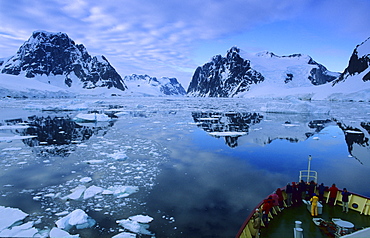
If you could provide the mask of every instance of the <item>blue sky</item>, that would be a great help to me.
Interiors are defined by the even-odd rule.
[[[225,55],[226,51],[234,45],[246,51],[252,53],[268,50],[278,55],[287,55],[297,53],[307,54],[333,71],[343,71],[355,46],[370,37],[370,0],[364,0],[204,0],[168,0],[164,1],[148,0],[76,0],[72,1],[60,0],[0,0],[0,58],[14,55],[19,47],[28,39],[35,30],[67,33],[77,44],[84,44],[91,55],[104,55],[122,76],[133,74],[146,74],[157,77],[176,77],[186,89],[196,67],[208,62],[211,57],[217,54]]]

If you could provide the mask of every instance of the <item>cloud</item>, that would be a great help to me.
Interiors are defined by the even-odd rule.
[[[256,0],[194,0],[182,1],[178,0],[166,1],[139,0],[135,1],[125,0],[107,0],[103,1],[83,0],[70,1],[56,0],[34,0],[32,1],[21,0],[17,1],[0,1],[0,16],[2,20],[0,27],[0,45],[1,57],[13,55],[24,40],[28,39],[32,32],[36,30],[42,30],[67,33],[77,43],[84,44],[90,53],[94,55],[105,55],[123,75],[134,73],[145,72],[153,76],[168,76],[175,77],[179,73],[190,80],[192,70],[197,66],[192,56],[201,42],[215,41],[226,37],[230,39],[235,35],[267,24],[286,21],[303,20],[307,22],[311,21],[317,24],[323,23],[332,28],[338,27],[335,23],[340,22],[342,30],[348,32],[359,31],[370,20],[366,11],[369,7],[368,1],[361,0],[347,1],[342,0],[340,5],[333,0],[318,2],[313,0],[297,1],[283,0],[279,1],[271,0],[260,1]]]

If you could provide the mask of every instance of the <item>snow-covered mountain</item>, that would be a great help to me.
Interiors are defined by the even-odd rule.
[[[344,71],[336,81],[335,83],[339,82],[344,81],[348,78],[351,78],[351,76],[360,75],[363,82],[370,81],[370,37],[360,44],[356,46],[351,56],[347,67]]]
[[[187,93],[192,96],[208,97],[239,97],[246,94],[254,88],[259,88],[268,85],[273,88],[292,88],[326,84],[336,79],[340,74],[328,71],[324,66],[316,62],[309,56],[300,54],[296,54],[287,56],[278,56],[270,52],[264,52],[256,54],[249,54],[236,47],[232,47],[227,53],[225,57],[218,55],[213,57],[211,61],[202,66],[197,68],[190,83]]]
[[[128,87],[128,92],[133,93],[139,95],[162,96],[169,95],[185,95],[186,93],[185,89],[182,86],[177,80],[176,78],[161,77],[161,78],[152,77],[148,75],[140,75],[132,74],[132,75],[124,77],[124,81]]]
[[[115,88],[123,91],[127,89],[121,77],[104,56],[91,56],[82,44],[77,44],[64,33],[53,33],[42,31],[35,31],[32,35],[19,49],[15,55],[5,60],[0,61],[0,72],[3,74],[18,75],[18,76],[40,80],[45,83],[69,90],[73,89],[78,90],[84,89],[105,88]]]

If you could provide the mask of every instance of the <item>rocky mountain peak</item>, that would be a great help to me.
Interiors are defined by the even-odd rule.
[[[365,83],[365,81],[370,81],[370,37],[360,44],[356,46],[351,56],[347,67],[335,83],[342,81],[343,81],[350,76],[352,76],[356,74],[360,74],[364,72],[364,76],[363,74],[362,79]]]
[[[19,49],[15,55],[2,64],[1,69],[1,73],[16,75],[24,74],[25,77],[32,78],[38,75],[54,76],[59,75],[64,75],[64,83],[68,88],[75,84],[82,84],[83,88],[107,87],[109,88],[114,87],[124,91],[126,87],[120,76],[104,56],[98,57],[90,55],[85,47],[81,44],[77,44],[64,33],[54,33],[42,31],[35,31],[31,36]],[[74,82],[75,75],[81,82]],[[50,84],[54,83],[50,79]]]
[[[228,50],[225,57],[218,55],[213,57],[211,61],[196,69],[187,91],[188,94],[194,96],[207,97],[205,96],[214,97],[232,97],[249,89],[250,85],[260,83],[265,79],[260,73],[250,67],[250,61],[243,59],[240,55],[240,49],[235,46]]]

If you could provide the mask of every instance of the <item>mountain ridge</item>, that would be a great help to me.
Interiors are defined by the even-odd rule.
[[[15,55],[11,57],[6,61],[2,63],[1,70],[3,74],[19,75],[23,74],[27,78],[33,78],[37,75],[43,75],[50,76],[63,75],[65,88],[71,88],[73,84],[77,84],[81,83],[82,88],[89,89],[98,87],[115,88],[119,89],[123,91],[127,89],[121,77],[104,56],[91,56],[87,51],[84,45],[75,43],[66,33],[54,33],[43,31],[34,31],[31,36],[19,49]],[[78,78],[80,82],[74,82],[73,78]],[[56,83],[49,80],[50,84]]]
[[[271,52],[266,51],[255,54],[251,54],[243,51],[234,45],[232,48],[228,50],[225,56],[217,55],[213,57],[210,61],[197,68],[189,85],[188,91],[188,95],[193,96],[208,97],[234,97],[247,92],[258,85],[273,84],[287,88],[302,86],[321,85],[335,80],[340,74],[328,71],[326,67],[313,60],[310,56],[301,54],[296,54],[285,56],[279,56]],[[222,91],[227,87],[227,92]]]

